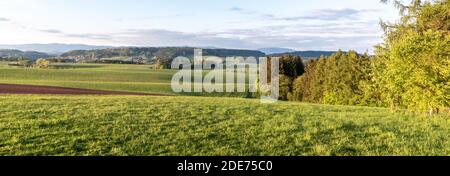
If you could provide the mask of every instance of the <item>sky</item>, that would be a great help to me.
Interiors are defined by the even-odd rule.
[[[0,44],[59,43],[120,46],[179,46],[212,47],[243,49],[252,49],[272,47],[280,47],[301,50],[348,50],[353,49],[361,52],[372,51],[374,45],[382,41],[382,31],[378,24],[380,20],[396,21],[398,14],[391,5],[383,4],[376,0],[234,0],[94,0],[0,0]]]

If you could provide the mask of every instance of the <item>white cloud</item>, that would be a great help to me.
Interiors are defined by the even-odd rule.
[[[142,7],[143,5],[129,4],[124,2],[107,4],[94,2],[90,7],[80,6],[78,1],[71,1],[71,6],[58,1],[43,3],[47,0],[20,0],[16,1],[8,0],[8,3],[0,1],[0,9],[4,18],[0,18],[1,25],[0,32],[0,40],[13,43],[28,43],[33,42],[44,43],[63,42],[121,46],[126,45],[149,46],[212,46],[230,48],[252,49],[277,46],[302,50],[313,49],[324,49],[328,50],[343,49],[355,49],[362,51],[369,49],[380,40],[382,33],[378,26],[378,19],[388,12],[373,9],[384,9],[374,3],[355,1],[349,1],[324,4],[314,1],[290,2],[286,1],[251,3],[233,3],[229,9],[230,2],[224,2],[216,6],[218,2],[186,3],[181,6],[170,4],[144,2],[155,6]],[[8,9],[26,8],[21,12]],[[123,11],[105,10],[105,9],[120,9]],[[35,13],[39,9],[46,9],[39,13]]]

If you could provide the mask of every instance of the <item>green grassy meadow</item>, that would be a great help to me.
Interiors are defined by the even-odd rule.
[[[0,83],[22,84],[55,86],[92,89],[101,90],[126,91],[134,92],[155,93],[173,94],[170,83],[173,74],[176,73],[176,70],[154,70],[148,65],[125,65],[103,64],[59,64],[60,69],[30,69],[9,67],[6,62],[0,63]]]
[[[0,95],[0,155],[151,155],[155,156],[180,155],[208,156],[223,155],[255,156],[349,155],[450,155],[450,118],[442,116],[429,117],[425,115],[402,112],[392,113],[386,108],[320,105],[291,102],[280,102],[273,104],[263,104],[257,99],[183,96],[152,97],[136,96],[94,96],[82,95],[72,96],[50,95]],[[35,69],[13,68],[3,63],[0,66],[0,83],[27,84],[110,90],[171,94],[170,80],[175,71],[171,70],[153,70],[145,65],[62,64],[66,69]]]
[[[15,67],[8,66],[8,62],[0,62],[0,83],[35,85],[54,86],[100,90],[121,91],[148,93],[155,93],[171,95],[175,95],[171,87],[171,82],[172,76],[179,70],[155,70],[151,65],[103,64],[73,64],[69,63],[59,64],[52,64],[56,69],[38,69]],[[227,97],[245,97],[246,93],[176,93],[179,95],[202,96]],[[204,71],[205,76],[209,71]]]
[[[377,108],[320,105],[283,102],[275,104],[262,104],[257,100],[234,98],[174,97],[103,96],[28,96],[2,95],[0,101],[0,155],[178,155],[276,155],[429,155],[450,155],[450,119],[441,117],[432,118],[398,113],[392,114],[387,109]]]

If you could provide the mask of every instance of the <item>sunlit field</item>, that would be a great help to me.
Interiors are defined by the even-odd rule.
[[[33,69],[27,68],[9,67],[6,62],[0,62],[0,83],[22,84],[39,85],[55,86],[92,89],[101,90],[126,91],[134,92],[155,93],[173,94],[170,84],[171,79],[176,70],[157,70],[153,69],[148,65],[124,65],[102,64],[54,64],[53,66],[58,67],[55,69]]]
[[[182,94],[180,95],[227,97],[245,97],[248,95],[244,92],[230,93],[190,93],[184,92],[178,93],[174,93],[171,87],[171,82],[173,75],[179,71],[167,69],[162,70],[154,69],[152,65],[102,64],[71,64],[73,63],[52,64],[52,69],[38,69],[18,67],[12,67],[8,66],[8,62],[0,62],[0,83],[14,84],[37,85],[53,86],[88,89],[135,92],[148,93],[155,93],[171,95]],[[241,75],[246,73],[235,73],[235,76]],[[209,70],[205,70],[203,75],[208,74]]]
[[[227,98],[184,97],[97,96],[52,96],[36,95],[32,96],[0,95],[0,155],[171,155],[199,155],[203,156],[218,155],[271,155],[387,155],[450,155],[450,118],[437,116],[432,118],[427,116],[404,113],[392,113],[387,109],[362,107],[321,105],[286,102],[271,104],[261,104],[257,99]]]

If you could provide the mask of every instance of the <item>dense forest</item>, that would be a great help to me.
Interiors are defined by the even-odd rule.
[[[384,42],[376,46],[376,56],[370,56],[366,54],[360,55],[353,51],[336,53],[331,56],[309,61],[305,64],[305,73],[299,77],[287,76],[288,79],[280,79],[280,84],[288,87],[281,89],[281,98],[286,100],[341,105],[359,105],[389,107],[393,110],[406,109],[416,112],[422,112],[426,111],[431,114],[450,110],[450,33],[450,0],[440,0],[429,2],[423,2],[419,0],[414,0],[408,5],[403,4],[399,1],[384,1],[386,3],[392,3],[400,10],[401,18],[397,23],[380,22],[385,32]]]

